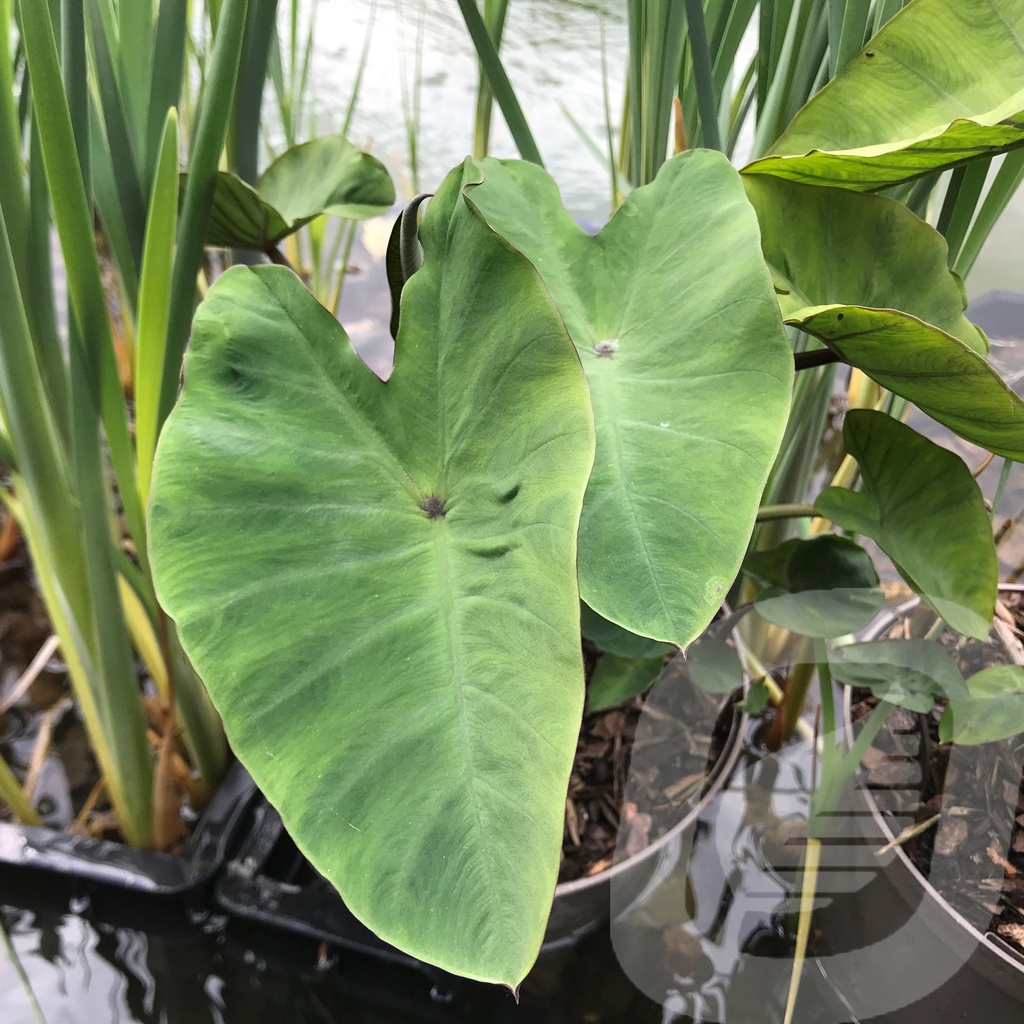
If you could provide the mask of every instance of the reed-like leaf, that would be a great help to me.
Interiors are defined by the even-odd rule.
[[[149,207],[139,300],[139,311],[136,341],[135,390],[137,477],[140,502],[145,506],[148,502],[153,459],[158,435],[159,405],[170,305],[178,211],[178,136],[176,111],[168,111]]]
[[[172,283],[167,339],[161,376],[157,424],[158,431],[174,404],[178,391],[182,361],[187,343],[195,302],[196,282],[202,263],[205,240],[216,187],[218,165],[230,114],[232,96],[240,65],[249,0],[223,0],[191,147],[188,176],[178,229],[177,250]]]
[[[67,95],[64,90],[48,6],[21,0],[21,23],[43,160],[65,266],[70,304],[79,330],[77,335],[84,348],[82,365],[101,416],[130,531],[140,545],[145,536],[144,518],[134,479],[134,458],[128,432],[126,412],[114,355],[109,318],[95,249],[92,218],[84,186],[85,177],[78,156]],[[81,152],[88,151],[87,139]]]
[[[493,96],[481,64],[474,120],[474,133],[473,156],[480,157],[489,155],[489,150]],[[485,24],[496,50],[499,54],[509,0],[483,0],[483,15]]]
[[[519,152],[523,159],[543,167],[541,156],[515,92],[482,16],[474,0],[458,0],[460,11],[476,50],[479,61],[492,93],[500,108]]]
[[[161,0],[158,11],[152,60],[150,64],[151,79],[147,120],[147,141],[145,167],[150,174],[156,168],[167,111],[178,104],[181,93],[185,59],[185,45],[187,21],[188,0]],[[151,181],[145,181],[144,194],[151,188]]]

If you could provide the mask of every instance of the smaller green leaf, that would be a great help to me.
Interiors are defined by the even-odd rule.
[[[364,219],[381,214],[395,203],[395,191],[391,177],[381,162],[340,135],[328,135],[292,147],[270,164],[261,176],[258,185],[260,195],[280,212],[282,217],[293,224],[311,219],[322,213],[349,219]]]
[[[743,668],[736,650],[722,640],[711,637],[703,637],[686,649],[686,661],[687,671],[691,680],[707,692],[713,694],[728,694],[743,684],[744,677]]]
[[[978,639],[987,636],[994,610],[998,579],[998,568],[988,512],[980,491],[966,464],[956,455],[930,441],[890,416],[869,410],[853,410],[846,414],[843,431],[846,450],[858,462],[864,487],[859,493],[835,486],[824,489],[814,503],[820,514],[844,529],[871,537],[891,558],[910,586],[955,630]]]
[[[606,653],[598,661],[589,683],[587,699],[587,712],[594,712],[603,710],[638,696],[650,688],[664,667],[664,657],[629,659]]]
[[[940,233],[902,204],[887,197],[795,183],[773,176],[744,174],[743,182],[761,228],[763,254],[774,273],[778,300],[784,316],[798,316],[803,309],[831,304],[902,310],[954,336],[980,353],[988,353],[988,343],[982,331],[964,317],[966,298],[962,280],[949,269],[947,243]]]
[[[384,165],[339,135],[331,135],[292,147],[275,160],[266,170],[255,188],[231,172],[219,172],[207,241],[209,245],[264,251],[321,214],[328,214],[349,219],[363,219],[384,213],[395,201],[394,185]]]
[[[785,322],[817,337],[845,361],[858,368],[887,389],[903,397],[964,438],[999,455],[1018,461],[1024,460],[1024,403],[1002,380],[983,357],[956,338],[908,314],[894,310],[832,305],[805,309],[787,318]]]
[[[829,654],[829,665],[834,677],[847,685],[867,688],[882,700],[922,713],[928,713],[937,698],[959,700],[967,697],[969,692],[955,661],[943,647],[934,641],[922,639],[885,640],[834,647]]]
[[[675,649],[673,645],[637,635],[606,619],[581,601],[581,630],[583,635],[607,653],[616,655],[624,659],[648,659],[665,654]]]
[[[221,171],[217,177],[216,188],[206,243],[211,246],[240,248],[263,251],[290,233],[291,227],[272,206],[262,199],[256,189],[232,173]],[[186,176],[182,175],[182,188]]]
[[[870,556],[852,540],[834,535],[823,535],[809,540],[793,539],[769,551],[751,553],[744,562],[744,571],[763,587],[755,602],[758,613],[769,622],[807,637],[834,637],[853,632],[866,626],[878,613],[885,601]]]
[[[961,744],[977,744],[1001,740],[1024,732],[1024,666],[1012,665],[1000,665],[985,669],[968,679],[970,698],[952,702],[947,706],[940,723],[940,739],[944,742],[953,742]]]
[[[770,691],[763,676],[751,684],[746,697],[736,706],[739,710],[751,715],[757,715],[766,707],[770,699]]]

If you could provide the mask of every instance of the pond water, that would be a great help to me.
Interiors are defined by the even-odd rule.
[[[519,1007],[505,990],[438,978],[354,953],[325,949],[314,941],[175,905],[83,887],[65,878],[0,876],[0,918],[48,1024],[329,1024],[333,1022],[494,1022],[498,1024],[742,1024],[781,1021],[791,961],[791,908],[785,875],[765,855],[767,773],[771,773],[772,813],[780,819],[806,814],[807,748],[798,746],[769,762],[751,745],[723,799],[715,802],[698,823],[691,845],[663,857],[654,894],[638,899],[614,926],[605,925],[577,943],[546,951],[524,984]],[[856,1024],[814,959],[806,967],[795,1024]],[[9,960],[0,951],[0,1020],[7,1024],[36,1024],[28,999]],[[696,911],[684,914],[677,897],[682,889],[694,896]]]
[[[526,985],[519,1008],[503,991],[477,986],[441,987],[420,973],[317,947],[317,943],[217,917],[94,892],[87,898],[74,884],[58,879],[0,878],[0,917],[49,1024],[229,1024],[432,1021],[559,1022],[565,1024],[780,1021],[791,960],[791,907],[784,878],[763,856],[763,837],[737,792],[708,811],[696,834],[686,878],[701,913],[672,916],[664,903],[652,909],[643,935],[631,930],[637,919],[600,930],[577,947],[545,955]],[[314,108],[318,133],[338,129],[350,96],[359,56],[372,20],[368,66],[350,136],[385,160],[406,193],[430,189],[470,150],[476,79],[474,56],[455,5],[448,0],[320,0],[314,51]],[[505,58],[539,145],[569,209],[582,220],[600,223],[609,213],[608,170],[585,146],[563,111],[568,110],[601,149],[605,144],[603,50],[613,122],[620,107],[626,46],[624,5],[613,0],[514,0],[506,27]],[[1021,392],[1024,364],[1017,341],[1024,333],[1024,261],[1020,260],[1024,202],[1017,200],[993,236],[968,284],[974,311],[996,342],[996,356]],[[369,223],[356,246],[340,317],[366,360],[383,376],[390,370],[389,303],[381,261],[390,221]],[[835,1024],[853,1020],[814,959],[806,967],[796,1024]],[[0,1022],[30,1024],[36,1020],[14,968],[0,949]],[[796,750],[771,765],[789,784],[780,817],[805,813],[806,751]],[[414,181],[403,117],[403,78],[411,89],[419,61],[418,180]],[[1016,525],[1002,552],[1006,575],[1024,567],[1024,524]],[[1019,517],[1024,495],[1018,466],[999,510],[1007,518]],[[493,151],[498,156],[517,155],[496,112]],[[999,471],[993,466],[982,479],[991,495]],[[767,771],[749,761],[744,772]]]

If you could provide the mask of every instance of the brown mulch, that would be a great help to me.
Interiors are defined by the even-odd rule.
[[[720,697],[711,697],[689,682],[681,654],[671,660],[646,698],[637,698],[614,708],[584,716],[568,791],[559,883],[595,874],[646,848],[674,826],[701,792],[710,767],[714,764],[727,736],[732,719],[731,709],[723,713]],[[591,670],[597,654],[585,646],[586,663]]]
[[[900,708],[893,712],[865,762],[869,788],[888,791],[889,806],[895,800],[898,811],[922,822],[941,814],[938,822],[902,844],[909,858],[951,906],[975,923],[988,919],[987,931],[1024,953],[1024,734],[993,744],[958,747],[938,742],[939,707],[924,716]],[[966,678],[990,666],[1009,662],[994,630],[986,644],[958,642],[956,635],[943,635],[942,642],[957,659]],[[1024,600],[1019,593],[1002,599],[1014,623],[1012,628],[1018,638],[1024,638]],[[855,720],[866,714],[877,701],[863,694],[852,709]]]

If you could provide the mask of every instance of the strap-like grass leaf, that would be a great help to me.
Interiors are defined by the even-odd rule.
[[[747,166],[745,172],[772,174],[807,183],[872,191],[1024,145],[1024,0],[914,0],[898,13],[835,78],[803,107],[766,157]]]
[[[842,431],[846,450],[859,464],[864,488],[858,492],[838,487],[827,487],[815,501],[818,512],[842,528],[871,537],[888,554],[906,580],[953,629],[970,636],[985,638],[994,612],[998,573],[990,520],[979,488],[963,460],[891,417],[871,410],[850,410]]]
[[[160,437],[151,507],[154,568],[161,599],[179,624],[182,641],[222,714],[231,743],[312,863],[338,888],[355,914],[391,943],[446,969],[482,980],[518,985],[539,950],[558,870],[566,790],[584,698],[576,566],[576,531],[595,443],[584,378],[559,316],[531,266],[483,224],[463,196],[473,168],[454,170],[430,205],[421,230],[425,262],[405,287],[395,371],[385,384],[360,361],[337,323],[283,267],[233,268],[212,287],[196,316],[183,396]]]
[[[1001,379],[986,359],[961,341],[908,314],[892,310],[837,305],[806,308],[787,318],[787,322],[818,338],[850,364],[857,367],[887,389],[907,399],[964,438],[995,453],[1017,461],[1024,461],[1024,403]]]
[[[738,570],[767,474],[779,444],[789,407],[793,362],[761,253],[756,219],[735,171],[720,154],[696,150],[667,161],[652,184],[635,190],[596,238],[587,235],[563,208],[554,182],[541,169],[521,162],[480,161],[486,180],[471,193],[489,223],[532,261],[554,297],[585,366],[598,435],[596,461],[581,521],[579,574],[582,597],[596,612],[634,632],[685,647],[709,622]]]

